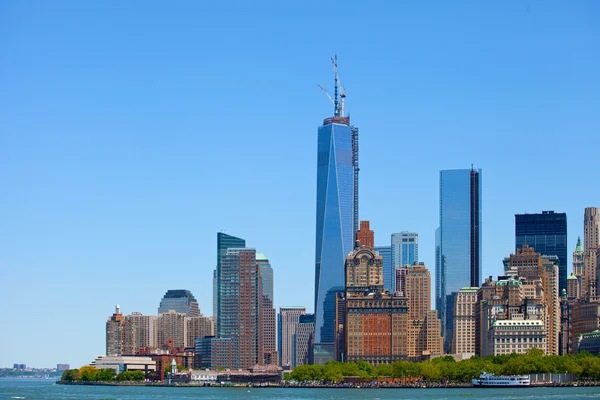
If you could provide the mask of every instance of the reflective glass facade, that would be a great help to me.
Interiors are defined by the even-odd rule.
[[[352,134],[350,126],[337,123],[329,123],[318,128],[317,202],[316,207],[316,242],[315,275],[315,343],[333,343],[334,335],[334,313],[326,312],[326,300],[328,292],[335,288],[344,286],[344,264],[347,254],[353,250],[353,245],[355,228],[353,220],[354,208],[354,168],[352,164]]]
[[[405,267],[407,265],[412,265],[416,262],[418,262],[418,234],[416,233],[404,231],[399,233],[393,233],[391,236],[392,267],[394,271],[394,277],[395,275],[395,271]],[[393,291],[404,291],[404,288],[396,288],[395,280],[394,278]]]
[[[453,296],[464,287],[479,287],[481,278],[481,170],[444,170],[440,172],[440,225],[436,233],[436,306],[442,325],[446,347],[451,343],[453,314]]]
[[[214,290],[213,297],[214,304],[213,305],[213,316],[216,324],[217,332],[219,332],[218,328],[220,323],[219,313],[221,300],[220,292],[221,294],[221,278],[222,274],[221,267],[222,257],[227,253],[227,249],[232,248],[245,248],[246,244],[245,240],[237,237],[220,232],[217,232],[217,267],[214,273],[213,290]]]
[[[187,317],[196,317],[200,316],[200,312],[198,302],[189,290],[168,290],[166,293],[160,303],[158,310],[158,314],[167,313],[172,310],[178,313],[185,313]]]
[[[557,256],[559,261],[559,294],[562,290],[567,288],[567,218],[566,213],[556,213],[553,211],[544,211],[540,214],[519,214],[515,215],[515,248],[519,249],[525,244],[529,245],[538,253],[549,256]]]
[[[393,292],[394,290],[396,278],[395,277],[395,271],[392,265],[392,246],[376,246],[374,248],[383,259],[383,272],[384,288],[389,292]]]

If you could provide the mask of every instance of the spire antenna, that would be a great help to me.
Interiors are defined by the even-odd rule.
[[[337,65],[337,54],[334,55],[336,56],[332,57],[331,56],[332,65],[333,63],[334,75],[334,116],[339,116],[339,108],[338,95],[339,81]]]

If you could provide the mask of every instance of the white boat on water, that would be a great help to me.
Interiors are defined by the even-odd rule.
[[[472,383],[474,387],[521,387],[530,385],[530,380],[529,376],[525,375],[496,376],[493,374],[482,372],[479,378],[472,379]]]

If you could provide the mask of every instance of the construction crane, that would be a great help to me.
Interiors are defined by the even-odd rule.
[[[341,84],[339,77],[337,65],[337,54],[335,57],[331,57],[332,64],[334,72],[334,76],[335,80],[334,85],[334,94],[333,98],[322,85],[318,85],[323,91],[327,96],[334,106],[334,116],[344,116],[344,106],[346,95],[346,91]],[[340,96],[340,101],[338,101],[338,91],[341,87],[339,98]]]
[[[332,103],[333,104],[335,105],[335,103],[333,99],[327,91],[322,85],[318,84],[318,87],[322,89],[322,90],[327,96]]]

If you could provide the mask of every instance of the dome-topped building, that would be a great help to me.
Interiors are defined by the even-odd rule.
[[[171,310],[181,313],[185,313],[187,317],[198,317],[201,315],[198,303],[191,291],[187,290],[168,290],[161,301],[158,310],[158,314],[167,313]]]

